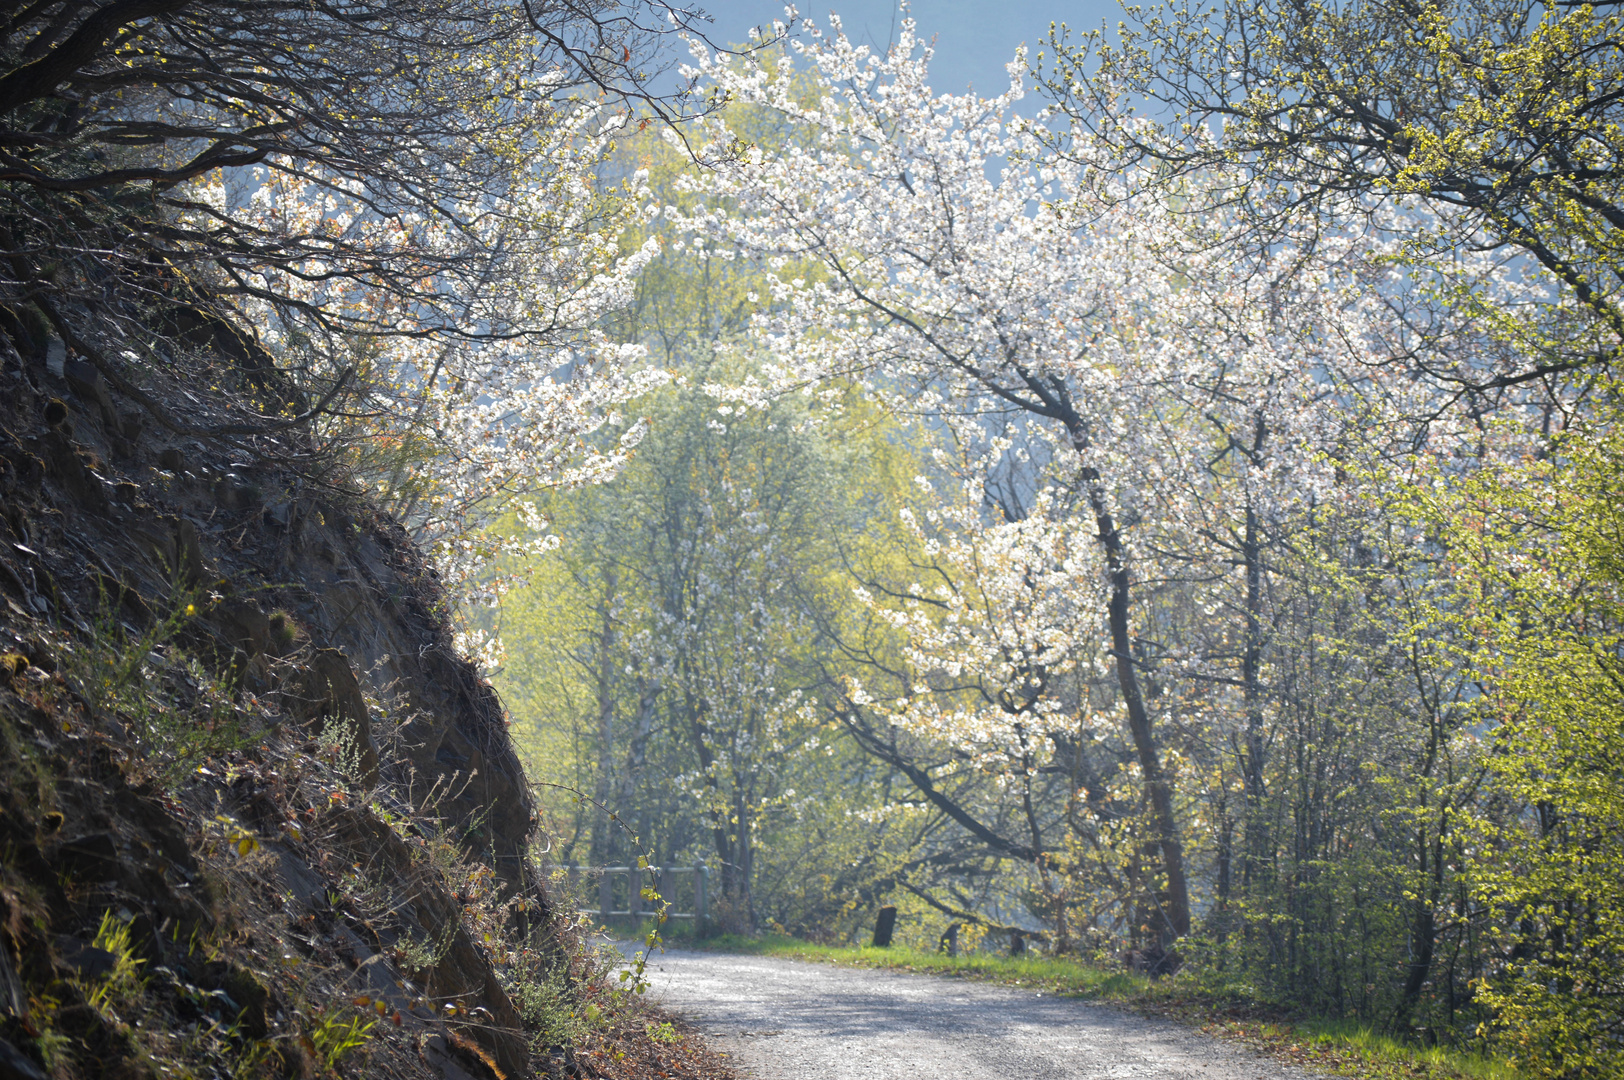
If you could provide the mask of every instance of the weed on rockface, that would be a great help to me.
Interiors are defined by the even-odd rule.
[[[242,722],[247,711],[235,701],[235,688],[215,676],[206,664],[182,644],[188,629],[217,596],[176,584],[167,613],[140,630],[129,624],[106,593],[88,635],[63,654],[62,683],[86,711],[90,724],[113,728],[131,742],[138,773],[173,791],[201,761],[247,745],[250,737]]]
[[[504,984],[529,1033],[533,1052],[540,1053],[555,1047],[575,1045],[595,1029],[600,1010],[570,984],[568,964],[527,949],[505,972]]]
[[[135,955],[129,925],[110,911],[104,914],[92,944],[93,948],[112,957],[111,966],[100,977],[85,980],[81,983],[86,1003],[103,1012],[139,997],[145,988],[142,970],[147,961]]]
[[[368,1034],[379,1022],[349,1009],[331,1009],[314,1013],[309,1022],[307,1038],[312,1055],[329,1069],[334,1069],[366,1045]]]
[[[479,957],[502,982],[518,1015],[512,1031],[543,1073],[577,1060],[588,1077],[659,1045],[692,1057],[698,1049],[653,1039],[647,1032],[670,1033],[636,1007],[641,974],[534,878],[522,885],[498,874],[479,845],[478,822],[442,820],[437,808],[455,802],[467,776],[440,777],[426,794],[411,784],[396,710],[370,699],[387,783],[363,786],[359,749],[345,724],[313,730],[290,721],[275,690],[260,701],[230,680],[210,677],[208,642],[196,633],[205,596],[139,628],[109,614],[98,619],[92,635],[52,641],[60,663],[39,679],[20,661],[8,675],[33,712],[7,712],[0,754],[13,763],[12,782],[63,835],[106,831],[111,859],[140,857],[139,831],[123,824],[156,813],[197,864],[158,841],[157,848],[187,864],[181,892],[82,875],[63,877],[70,904],[91,905],[94,956],[52,996],[31,986],[34,1045],[48,1070],[76,1072],[89,1060],[145,1062],[165,1076],[264,1078],[281,1075],[353,1075],[416,1055],[408,1044],[427,1025],[483,1040],[503,1025],[476,1001],[430,987],[456,986]],[[50,787],[75,769],[95,778],[70,790],[94,792],[119,825],[86,825],[100,810],[69,807],[65,826]],[[188,921],[165,922],[153,906],[202,901]],[[360,963],[368,951],[394,962],[393,990],[371,982],[386,968]],[[306,884],[290,890],[288,868]]]
[[[397,940],[393,948],[393,955],[402,972],[427,972],[437,967],[449,951],[458,928],[455,924],[448,924],[436,935],[426,934],[422,935],[404,934]]]

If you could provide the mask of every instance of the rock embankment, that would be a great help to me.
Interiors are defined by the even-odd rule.
[[[571,954],[528,856],[535,809],[494,692],[455,650],[440,583],[400,526],[361,499],[338,459],[295,431],[213,438],[169,430],[53,339],[36,351],[0,343],[0,929],[0,1076],[314,1075],[366,1065],[380,1075],[518,1075],[569,1068]],[[197,389],[223,377],[206,355],[191,368],[143,375],[163,414],[206,429],[220,412],[220,394]]]

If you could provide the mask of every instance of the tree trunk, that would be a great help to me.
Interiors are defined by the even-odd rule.
[[[1131,582],[1125,546],[1110,511],[1102,478],[1096,468],[1085,464],[1081,470],[1097,532],[1097,538],[1105,553],[1110,591],[1107,610],[1110,641],[1116,664],[1117,681],[1127,713],[1128,725],[1143,778],[1144,790],[1152,812],[1152,821],[1167,887],[1158,906],[1160,927],[1158,937],[1164,946],[1190,933],[1190,911],[1181,837],[1174,812],[1172,788],[1164,770],[1137,675],[1129,621]],[[1090,444],[1084,424],[1067,403],[1062,418],[1078,454],[1086,461]]]
[[[1172,788],[1163,768],[1132,658],[1128,618],[1129,579],[1126,566],[1117,566],[1112,573],[1112,594],[1107,610],[1119,685],[1127,707],[1128,723],[1143,777],[1144,786],[1152,811],[1152,822],[1161,855],[1163,873],[1166,879],[1166,895],[1160,911],[1161,931],[1159,935],[1164,945],[1190,932],[1188,890],[1183,861],[1182,843],[1173,808]]]
[[[595,684],[594,688],[598,712],[597,735],[599,761],[591,830],[590,861],[594,866],[611,865],[619,847],[609,812],[615,793],[616,766],[614,737],[615,701],[615,676],[612,652],[614,633],[612,609],[616,584],[614,575],[610,572],[606,577],[606,587],[598,610],[599,624],[596,645]]]
[[[709,740],[709,734],[704,718],[704,702],[691,694],[685,694],[691,740],[704,773],[704,783],[712,797],[711,828],[713,843],[721,864],[720,888],[711,901],[713,915],[724,932],[748,933],[753,930],[750,890],[752,852],[750,848],[747,810],[736,791],[727,793],[728,807],[718,810],[724,795],[714,769],[717,758]]]
[[[1262,649],[1261,609],[1262,567],[1258,520],[1255,508],[1247,499],[1243,559],[1246,578],[1245,620],[1246,634],[1242,662],[1243,701],[1245,712],[1245,748],[1243,756],[1243,770],[1245,790],[1245,857],[1242,869],[1242,884],[1251,885],[1269,854],[1270,839],[1264,801],[1265,744],[1260,670]]]
[[[617,806],[629,807],[637,797],[637,785],[646,762],[648,744],[653,734],[654,720],[654,706],[662,688],[658,682],[651,683],[640,675],[636,681],[638,693],[638,707],[637,716],[629,735],[624,766],[619,777]]]
[[[1217,924],[1215,929],[1218,940],[1222,942],[1227,936],[1230,920],[1229,906],[1231,901],[1232,891],[1234,822],[1229,813],[1226,799],[1221,793],[1217,810],[1220,822],[1220,826],[1216,856],[1216,906]]]
[[[1417,838],[1421,874],[1427,879],[1427,885],[1414,900],[1411,930],[1411,956],[1407,975],[1395,1016],[1394,1027],[1401,1031],[1408,1028],[1426,983],[1430,977],[1436,946],[1436,927],[1435,912],[1442,876],[1442,850],[1433,850],[1433,838],[1424,830]]]

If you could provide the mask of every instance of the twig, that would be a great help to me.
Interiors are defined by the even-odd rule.
[[[345,388],[354,371],[353,366],[347,366],[327,393],[312,407],[295,417],[276,420],[266,418],[255,424],[226,424],[207,427],[196,427],[182,423],[148,394],[122,375],[108,359],[76,334],[56,310],[44,298],[36,298],[35,302],[43,311],[63,341],[77,353],[87,358],[115,388],[141,405],[165,428],[173,433],[193,437],[214,437],[260,435],[305,424],[322,413]]]

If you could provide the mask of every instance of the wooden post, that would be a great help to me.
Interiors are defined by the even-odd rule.
[[[941,936],[939,940],[939,951],[950,957],[956,957],[958,953],[958,939],[961,923],[954,921]]]
[[[694,879],[694,916],[696,937],[701,934],[700,924],[707,918],[708,868],[704,863],[697,863],[693,871]]]
[[[600,921],[607,922],[613,909],[612,900],[613,889],[612,885],[613,877],[605,868],[600,870],[599,877],[599,885]]]
[[[567,885],[571,904],[576,903],[580,895],[580,866],[572,865],[567,868]]]
[[[632,865],[626,870],[628,886],[628,912],[633,921],[639,920],[641,913],[641,895],[642,873],[638,866]]]
[[[880,909],[872,942],[873,947],[888,948],[892,942],[897,913],[897,908],[893,906],[885,906]]]

